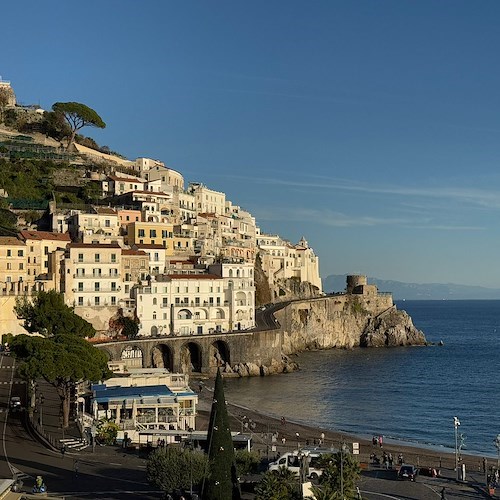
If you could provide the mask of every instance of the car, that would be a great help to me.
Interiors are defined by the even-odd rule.
[[[398,480],[404,480],[415,481],[418,473],[418,469],[415,466],[407,464],[402,464],[398,472],[398,477],[397,475]]]
[[[16,410],[21,409],[21,401],[20,397],[14,396],[10,398],[10,409],[12,410]]]

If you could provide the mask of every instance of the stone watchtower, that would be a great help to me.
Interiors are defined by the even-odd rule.
[[[367,277],[363,275],[347,275],[346,282],[346,294],[356,294],[363,293],[363,287],[367,285]]]

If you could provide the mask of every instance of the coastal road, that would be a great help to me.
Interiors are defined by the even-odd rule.
[[[425,476],[418,476],[416,482],[406,481],[397,481],[395,471],[387,471],[382,469],[363,471],[361,478],[358,484],[364,500],[381,500],[385,499],[404,500],[437,500],[441,499],[441,491],[445,487],[445,495],[447,500],[461,499],[485,499],[485,494],[472,486],[468,484],[458,483],[448,476],[438,478],[434,478]]]
[[[67,452],[63,459],[59,452],[52,451],[43,446],[31,432],[25,421],[25,411],[9,411],[8,403],[11,396],[20,396],[24,407],[26,406],[26,388],[24,383],[15,376],[15,361],[13,357],[0,355],[0,431],[1,435],[0,458],[0,478],[12,478],[15,473],[19,475],[24,483],[23,491],[31,491],[36,475],[42,475],[47,485],[49,494],[56,495],[69,499],[156,499],[161,498],[160,492],[153,490],[146,480],[146,460],[131,454],[127,454],[113,447],[97,447],[95,454],[90,450],[78,453]],[[78,460],[78,474],[74,473],[75,460]]]

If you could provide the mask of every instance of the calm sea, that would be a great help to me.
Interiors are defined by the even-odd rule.
[[[404,309],[410,314],[416,327],[424,331],[428,341],[435,342],[444,341],[444,346],[317,351],[302,353],[296,359],[302,368],[299,372],[278,376],[226,380],[226,395],[229,400],[278,417],[285,416],[289,419],[362,436],[383,435],[387,438],[451,451],[454,447],[454,432],[453,417],[457,415],[461,424],[458,431],[464,436],[464,451],[468,453],[496,457],[495,438],[500,432],[500,301],[407,301],[397,303],[398,309]]]

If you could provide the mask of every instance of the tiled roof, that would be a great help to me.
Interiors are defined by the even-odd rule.
[[[22,238],[26,240],[30,239],[31,240],[53,240],[57,241],[70,242],[70,237],[68,233],[57,233],[45,231],[37,231],[21,230],[20,233]]]
[[[122,250],[122,255],[137,255],[146,256],[147,254],[147,253],[141,250],[123,249]]]
[[[121,247],[117,244],[104,244],[84,243],[71,243],[68,248],[97,248],[95,249],[102,248],[115,248],[120,249]]]

